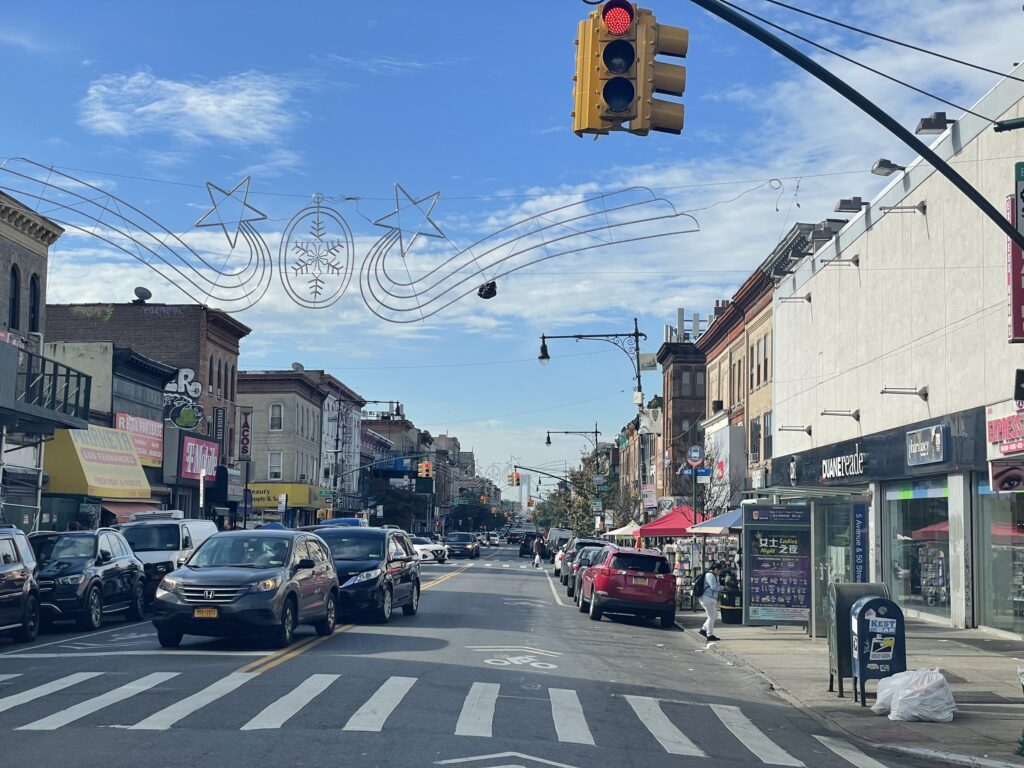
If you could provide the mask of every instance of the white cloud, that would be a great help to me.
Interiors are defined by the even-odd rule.
[[[18,48],[29,52],[38,53],[48,50],[49,46],[28,33],[8,29],[6,30],[0,30],[0,45]]]
[[[187,82],[158,78],[145,70],[127,74],[108,74],[93,81],[80,105],[80,123],[95,133],[126,136],[158,132],[165,132],[189,141],[217,139],[240,144],[263,144],[276,142],[292,125],[294,119],[290,107],[296,85],[287,78],[252,71],[215,80]]]
[[[364,71],[374,75],[388,75],[392,76],[421,73],[432,69],[439,64],[409,57],[403,58],[388,56],[357,56],[353,57],[336,54],[330,54],[324,58],[329,62]]]
[[[260,162],[255,163],[244,168],[240,173],[258,178],[271,178],[287,174],[296,175],[301,175],[304,159],[302,154],[291,149],[278,148],[265,154]]]

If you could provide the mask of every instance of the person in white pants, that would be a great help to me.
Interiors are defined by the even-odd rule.
[[[718,610],[718,597],[723,590],[718,578],[721,571],[721,565],[716,563],[704,574],[705,584],[704,589],[699,598],[700,603],[706,612],[707,618],[699,633],[709,641],[718,641],[719,639],[714,633],[715,624]]]

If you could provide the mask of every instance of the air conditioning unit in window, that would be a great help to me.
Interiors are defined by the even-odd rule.
[[[307,482],[307,475],[303,473],[299,475],[299,483],[303,483]]]

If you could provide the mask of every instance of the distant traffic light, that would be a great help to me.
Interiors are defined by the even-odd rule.
[[[654,93],[681,95],[685,88],[685,67],[655,62],[655,55],[685,56],[688,48],[688,30],[658,24],[651,12],[625,0],[609,0],[580,23],[578,28],[573,120],[573,130],[580,136],[587,134],[603,135],[613,131],[624,131],[644,136],[651,130],[680,133],[683,126],[683,105],[652,98]]]
[[[429,462],[422,461],[418,463],[418,477],[423,478],[428,477],[427,470]]]
[[[521,484],[521,475],[519,472],[515,472],[514,475],[514,486],[520,486]]]
[[[421,469],[425,472],[421,476],[430,478],[434,476],[434,471],[433,467],[432,462],[428,461],[421,462]]]
[[[527,501],[527,505],[528,507],[532,507],[534,505],[534,501],[531,496]]]

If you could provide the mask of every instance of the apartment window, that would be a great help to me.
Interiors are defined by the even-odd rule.
[[[772,431],[773,427],[772,422],[772,412],[768,411],[763,416],[764,444],[764,459],[772,459]]]
[[[695,388],[694,396],[704,397],[705,393],[705,371],[699,370],[694,372]]]
[[[762,368],[762,339],[758,339],[756,343],[756,382],[757,386],[760,386],[762,382],[761,376]]]
[[[268,452],[268,480],[278,480],[282,479],[282,452]]]
[[[208,368],[208,372],[207,383],[208,387],[212,390],[214,383],[214,359],[212,354],[209,359]]]
[[[272,431],[279,431],[283,429],[283,406],[279,403],[275,403],[270,406],[270,416],[269,429]]]
[[[222,396],[223,391],[223,370],[222,361],[218,360],[217,363],[217,394],[218,398]]]
[[[754,371],[755,369],[755,351],[754,345],[751,345],[749,349],[748,365],[749,387],[749,391],[753,391],[755,387]]]
[[[229,400],[234,401],[236,397],[236,384],[235,367],[233,364],[230,369],[229,388],[230,386],[230,395]]]
[[[692,395],[692,381],[691,372],[687,370],[682,370],[680,376],[680,394],[687,397]]]
[[[39,332],[40,328],[40,284],[38,275],[33,274],[30,279],[29,304],[29,332]]]
[[[20,274],[17,266],[11,266],[9,278],[9,313],[8,328],[11,330],[18,330],[20,323]]]
[[[763,363],[764,365],[764,380],[766,384],[770,381],[769,372],[769,364],[770,352],[769,350],[771,338],[771,333],[769,332],[764,339]]]
[[[760,460],[760,449],[761,427],[759,418],[752,418],[750,421],[750,435],[749,458],[751,462],[756,462]]]

